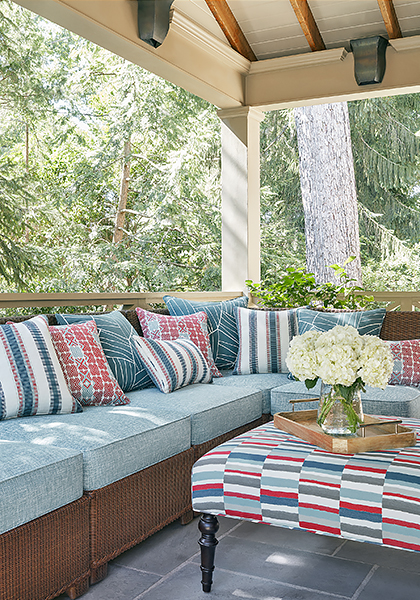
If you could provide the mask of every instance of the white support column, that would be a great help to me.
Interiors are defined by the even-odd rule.
[[[245,279],[251,279],[255,282],[260,281],[260,123],[264,116],[262,112],[251,107],[243,107],[236,109],[222,110],[217,113],[222,122],[221,132],[222,146],[222,291],[246,290]]]

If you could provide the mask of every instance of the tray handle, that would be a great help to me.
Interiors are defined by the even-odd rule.
[[[362,432],[362,437],[366,437],[366,428],[372,426],[394,425],[395,427],[395,434],[398,434],[398,425],[402,423],[402,419],[396,419],[394,420],[377,422],[369,423],[362,423],[360,424],[360,428]]]
[[[294,412],[294,405],[297,403],[308,402],[319,401],[319,397],[314,397],[316,398],[309,398],[301,399],[289,400],[289,404],[290,402],[292,405],[292,412]]]

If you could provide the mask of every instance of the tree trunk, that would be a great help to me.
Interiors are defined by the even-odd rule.
[[[347,103],[329,104],[295,108],[294,112],[298,141],[300,178],[305,220],[306,254],[307,271],[314,273],[317,283],[337,282],[334,272],[328,265],[337,264],[342,265],[348,257],[353,255],[357,258],[346,267],[347,274],[361,284],[361,271],[357,197]]]
[[[130,138],[124,142],[124,155],[122,173],[120,190],[119,203],[116,215],[113,237],[113,243],[118,244],[122,239],[125,220],[125,213],[127,205],[130,171],[131,138]]]

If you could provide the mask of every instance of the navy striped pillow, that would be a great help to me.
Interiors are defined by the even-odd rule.
[[[239,351],[233,374],[237,375],[259,373],[289,373],[285,361],[290,341],[297,333],[297,322],[296,309],[272,311],[254,310],[243,308],[236,308],[236,315],[239,338]]]
[[[194,383],[210,383],[212,379],[211,370],[203,354],[194,343],[187,339],[169,340],[154,340],[138,337],[135,341],[141,359],[153,382],[164,394]]]

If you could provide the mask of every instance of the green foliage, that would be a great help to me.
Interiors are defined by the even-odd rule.
[[[221,288],[220,125],[214,106],[73,34],[50,23],[7,0],[2,0],[0,7],[0,269],[0,290],[65,291],[209,290]],[[419,139],[413,134],[420,129],[419,94],[373,99],[349,103],[359,203],[364,285],[370,289],[419,286],[419,244],[420,236]],[[289,282],[297,303],[304,303],[305,255],[304,217],[299,182],[299,158],[292,110],[268,112],[261,125],[261,251],[262,281],[281,285],[270,293],[281,297],[283,277]],[[119,244],[112,243],[120,189],[124,141],[131,139],[131,166],[123,239]],[[333,284],[333,289],[322,290],[331,304],[337,291]],[[349,282],[339,281],[345,294]]]
[[[330,266],[334,271],[336,277],[340,281],[337,285],[329,282],[318,285],[315,290],[313,303],[316,305],[317,303],[325,308],[346,309],[358,310],[364,308],[374,300],[373,296],[363,294],[363,288],[355,284],[356,279],[349,276],[345,270],[345,266],[354,260],[356,256],[350,256],[342,265],[334,264]]]
[[[362,293],[364,289],[354,285],[355,280],[348,275],[345,269],[346,265],[353,261],[355,257],[351,256],[341,265],[334,264],[330,266],[339,280],[338,284],[330,283],[316,284],[314,273],[307,273],[301,270],[288,267],[285,274],[277,279],[274,283],[253,283],[251,279],[245,282],[253,296],[259,299],[260,306],[275,308],[292,308],[302,306],[310,306],[316,308],[350,309],[354,310],[366,307],[369,303],[373,302],[373,297]]]
[[[274,283],[258,283],[254,284],[251,280],[246,280],[245,282],[253,296],[259,299],[259,304],[266,307],[281,307],[288,308],[308,305],[314,297],[314,290],[316,285],[315,278],[313,273],[306,273],[301,270],[288,267],[285,274],[277,279]]]

